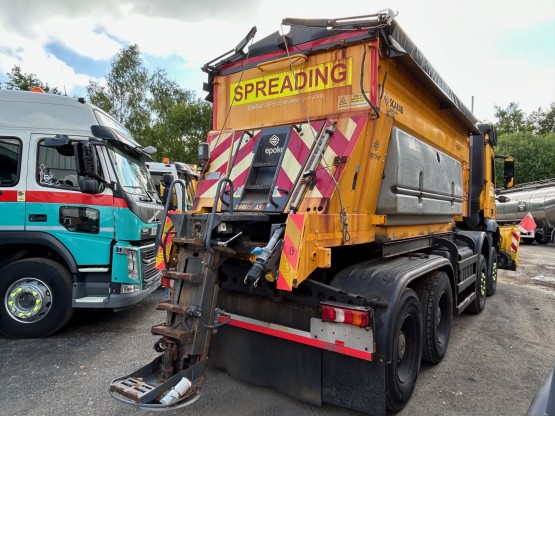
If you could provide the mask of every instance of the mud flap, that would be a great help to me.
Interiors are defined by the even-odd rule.
[[[246,330],[224,325],[212,338],[208,360],[208,367],[219,367],[224,369],[235,378],[253,385],[268,387],[298,400],[319,406],[321,402],[321,356],[319,350],[277,338],[261,334],[255,334]]]
[[[209,354],[208,367],[221,367],[235,378],[253,385],[268,387],[300,401],[319,406],[324,402],[373,415],[385,415],[385,368],[383,363],[366,361],[273,337],[229,326],[223,326],[212,339]]]
[[[331,352],[323,351],[322,356],[323,363],[322,376],[322,401],[371,415],[386,415],[385,390],[385,363],[376,361],[370,362],[346,356]]]

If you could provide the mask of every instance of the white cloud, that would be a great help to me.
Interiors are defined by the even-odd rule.
[[[7,74],[15,65],[19,65],[24,73],[32,73],[36,75],[43,81],[52,86],[56,86],[61,90],[67,90],[68,95],[75,86],[83,87],[89,82],[90,76],[78,72],[73,68],[45,51],[41,42],[29,38],[18,36],[14,33],[1,31],[2,35],[2,42],[6,41],[7,44],[17,44],[17,49],[0,48],[0,70]]]

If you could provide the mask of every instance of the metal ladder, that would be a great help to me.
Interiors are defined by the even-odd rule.
[[[210,250],[206,249],[205,240],[183,237],[175,237],[172,242],[177,250],[177,263],[175,269],[165,271],[162,275],[174,281],[171,300],[160,302],[156,308],[167,311],[166,322],[152,327],[152,334],[160,336],[154,347],[161,354],[148,364],[129,375],[115,380],[110,385],[110,393],[119,400],[142,408],[157,409],[177,408],[189,403],[198,398],[198,391],[205,380],[206,361],[214,320],[215,307],[218,294],[217,273],[222,254],[232,254],[233,250],[226,247],[215,246]],[[185,378],[191,384],[187,391],[175,402],[168,404],[162,402],[166,393],[181,382]]]

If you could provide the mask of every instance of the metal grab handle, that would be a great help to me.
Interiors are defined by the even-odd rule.
[[[224,182],[229,183],[230,187],[230,201],[226,202],[223,197],[226,192],[225,186],[221,193],[217,190],[216,198],[219,198],[221,200],[222,204],[229,208],[229,212],[233,214],[233,205],[234,189],[234,185],[231,179],[227,177],[220,179],[220,183]]]
[[[233,214],[233,206],[234,186],[232,180],[227,177],[222,177],[217,184],[217,188],[212,209],[206,223],[205,234],[205,247],[209,252],[213,253],[214,251],[210,244],[211,237],[218,201],[222,200],[222,203],[229,207],[230,214]],[[222,195],[222,185],[227,182],[230,186],[230,203],[225,203],[221,197]]]
[[[267,71],[269,66],[283,66],[287,68],[291,66],[299,65],[302,63],[304,64],[308,59],[307,55],[301,54],[295,54],[289,57],[285,57],[275,60],[260,63],[257,65],[257,69],[262,72]],[[274,67],[273,70],[278,69]]]
[[[186,196],[185,191],[186,185],[184,181],[180,179],[176,179],[169,186],[166,198],[162,220],[158,226],[155,241],[155,252],[157,253],[161,245],[162,238],[163,234],[163,230],[173,198],[176,184],[181,187],[181,194],[182,204],[186,212]]]

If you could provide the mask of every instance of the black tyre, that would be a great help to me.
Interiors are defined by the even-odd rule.
[[[550,239],[549,235],[547,235],[542,231],[535,233],[535,239],[538,244],[546,244],[548,243]]]
[[[488,267],[488,276],[486,290],[486,296],[492,296],[495,294],[497,286],[498,270],[498,254],[496,249],[492,247]]]
[[[11,338],[39,338],[48,336],[54,333],[67,323],[73,313],[72,304],[72,280],[68,271],[60,264],[50,260],[38,258],[32,258],[14,262],[5,267],[0,274],[0,333]]]
[[[386,366],[386,404],[389,411],[397,412],[405,406],[413,393],[421,362],[423,333],[422,326],[422,315],[419,297],[413,289],[405,289],[397,305],[394,317],[393,332],[390,344],[389,361]]]
[[[416,288],[422,308],[423,332],[423,339],[422,360],[428,362],[436,364],[442,360],[447,350],[451,330],[453,315],[453,293],[448,275],[442,271],[435,271],[421,280]]]
[[[478,314],[483,311],[486,302],[487,282],[488,278],[487,273],[487,268],[485,258],[482,254],[479,253],[477,263],[477,273],[475,287],[476,297],[473,302],[469,306],[469,310],[471,313]]]

